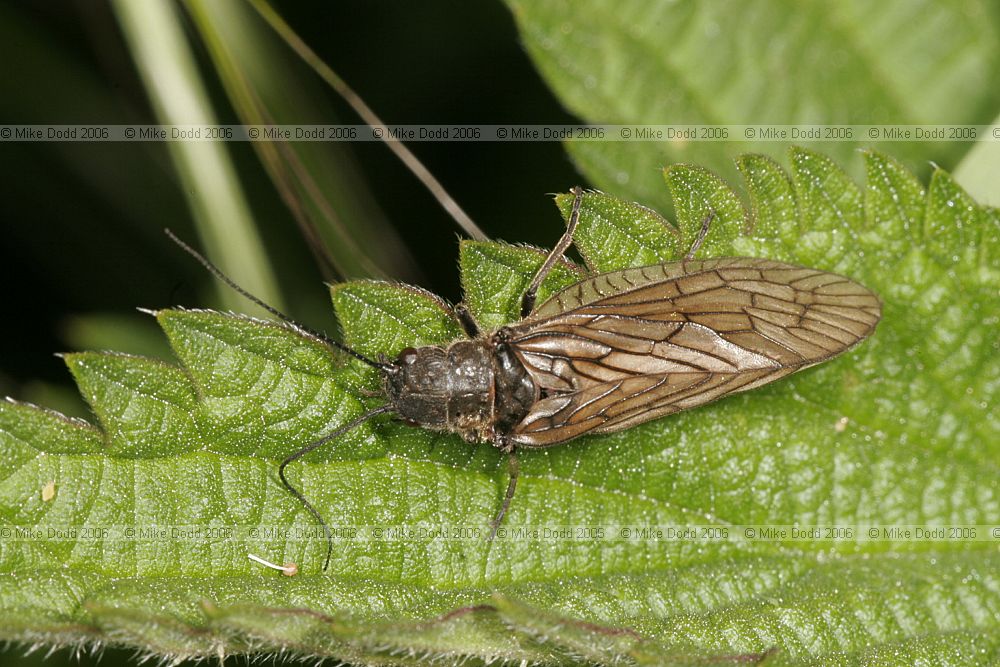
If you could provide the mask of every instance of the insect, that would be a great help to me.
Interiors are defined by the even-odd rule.
[[[707,217],[694,243],[683,260],[591,276],[560,291],[536,307],[537,290],[570,245],[579,221],[584,191],[574,187],[574,201],[565,233],[543,262],[522,297],[520,321],[493,331],[482,332],[467,308],[460,303],[454,310],[469,338],[448,345],[404,349],[394,360],[375,360],[299,324],[242,289],[191,248],[170,236],[228,285],[295,328],[320,339],[381,371],[385,403],[287,457],[279,466],[279,478],[325,528],[327,537],[326,570],[332,551],[332,539],[322,516],[285,477],[286,466],[379,414],[392,413],[413,426],[456,433],[469,443],[489,443],[508,454],[509,480],[502,504],[491,524],[491,540],[512,503],[518,479],[517,450],[552,447],[583,435],[613,433],[674,412],[697,407],[734,393],[750,390],[838,355],[871,335],[881,316],[880,299],[868,289],[844,276],[765,259],[744,258],[692,259],[708,232],[712,216]]]

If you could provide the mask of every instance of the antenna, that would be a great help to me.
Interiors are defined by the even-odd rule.
[[[332,553],[332,537],[330,529],[318,510],[305,498],[304,494],[291,484],[285,476],[285,469],[288,465],[330,441],[351,430],[366,421],[378,415],[393,411],[393,405],[384,405],[366,413],[318,440],[292,454],[281,463],[278,470],[279,478],[287,490],[295,496],[323,527],[327,544],[327,552],[323,567],[324,572],[328,567]]]
[[[286,323],[298,331],[326,343],[335,348],[345,352],[371,366],[384,371],[390,371],[394,369],[393,365],[373,360],[342,343],[299,323],[246,290],[239,285],[225,274],[214,264],[180,239],[167,227],[164,233],[182,249],[193,257],[221,281],[249,300]]]
[[[381,129],[381,139],[425,187],[463,230],[474,240],[484,240],[489,239],[472,219],[447,192],[443,186],[407,147],[399,141],[372,109],[315,53],[265,0],[250,0],[250,4],[260,15],[311,68],[371,127]]]

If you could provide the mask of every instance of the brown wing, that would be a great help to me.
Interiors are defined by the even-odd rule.
[[[881,314],[879,299],[864,287],[842,276],[768,260],[741,257],[668,263],[593,276],[554,295],[527,318],[508,330],[512,347],[543,394],[509,436],[519,446],[546,447],[588,432],[604,433],[620,430],[670,413],[708,403],[727,394],[754,388],[839,354],[871,334]]]

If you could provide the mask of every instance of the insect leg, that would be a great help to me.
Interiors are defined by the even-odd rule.
[[[557,244],[552,250],[536,274],[522,297],[521,312],[521,318],[526,317],[531,311],[535,303],[539,287],[560,258],[571,244],[579,218],[580,210],[583,197],[583,191],[579,186],[575,186],[571,190],[575,197],[570,217],[568,222],[566,231]]]
[[[513,498],[515,492],[519,471],[519,464],[516,452],[513,448],[509,451],[508,461],[509,481],[505,496],[500,511],[491,523],[491,531],[487,541],[493,540],[505,515],[508,510]]]
[[[710,225],[716,214],[714,208],[706,217],[703,221],[697,237],[689,250],[684,257],[685,260],[693,259],[695,254],[702,244],[708,233]]]
[[[465,303],[459,303],[454,307],[454,311],[463,329],[470,338],[477,338],[480,334],[480,328]]]
[[[337,437],[349,431],[371,418],[384,413],[392,411],[392,405],[385,405],[370,411],[364,414],[316,441],[292,454],[281,463],[278,470],[279,478],[286,489],[295,496],[323,527],[327,543],[327,551],[324,563],[323,570],[327,569],[332,553],[332,537],[329,527],[320,514],[301,492],[290,483],[285,476],[285,469],[288,465]]]

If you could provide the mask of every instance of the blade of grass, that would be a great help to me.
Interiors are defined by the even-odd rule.
[[[340,143],[319,141],[253,141],[252,146],[313,251],[327,279],[339,277],[417,278],[418,269],[407,249],[385,217],[363,180],[348,150]],[[225,90],[238,116],[244,123],[258,125],[279,124],[330,123],[330,110],[319,107],[309,89],[313,80],[304,81],[297,74],[298,61],[252,9],[243,4],[186,0],[185,6],[203,40]]]
[[[216,263],[253,293],[278,308],[282,308],[282,300],[254,221],[227,150],[222,143],[208,141],[171,141],[166,144],[180,178],[203,245]],[[145,85],[157,118],[165,124],[214,124],[216,119],[180,23],[180,17],[173,4],[165,0],[151,0],[143,3],[115,0],[112,5]],[[248,308],[241,298],[220,287],[220,300],[231,307]]]

